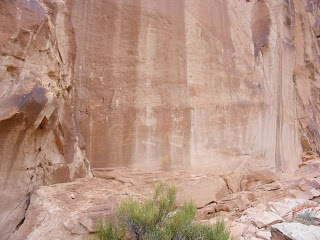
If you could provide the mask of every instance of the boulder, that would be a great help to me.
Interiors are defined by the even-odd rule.
[[[250,192],[244,192],[246,191],[242,192],[230,194],[225,197],[218,202],[216,208],[217,211],[226,211],[228,212],[236,209],[242,211],[246,209],[254,198],[254,193]]]
[[[254,189],[262,185],[272,183],[279,179],[279,177],[273,172],[268,170],[265,170],[261,171],[256,171],[243,177],[241,181],[241,190],[244,191],[249,191]]]
[[[265,228],[276,223],[284,222],[283,221],[283,219],[278,215],[271,212],[266,211],[260,212],[256,214],[255,213],[252,219],[252,223],[259,228]]]
[[[283,221],[282,217],[272,212],[266,210],[267,206],[263,203],[259,203],[254,207],[248,208],[244,211],[242,216],[238,220],[245,223],[252,223],[252,224],[260,229],[265,228],[276,223],[283,222]]]
[[[210,204],[204,207],[197,210],[196,215],[196,220],[204,220],[212,218],[214,215],[215,217],[216,210],[216,206],[217,204],[215,203],[211,203],[213,204]]]
[[[280,223],[276,224],[271,227],[272,240],[307,240],[305,239],[312,240],[316,240],[320,239],[320,227],[318,226],[310,226],[299,223],[291,222],[293,223],[289,223],[285,222],[287,223]]]

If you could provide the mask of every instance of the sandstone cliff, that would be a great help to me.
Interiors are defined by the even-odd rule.
[[[317,104],[317,69],[319,48],[316,36],[318,6],[309,1],[172,1],[168,0],[158,1],[141,0],[137,1],[74,1],[71,8],[71,19],[77,46],[74,74],[76,81],[76,118],[86,143],[86,152],[93,167],[111,167],[122,166],[154,170],[187,169],[213,172],[242,171],[266,167],[282,172],[292,172],[299,164],[302,140],[304,149],[318,151],[318,125],[315,118],[318,113]]]
[[[38,186],[70,181],[78,177],[91,177],[90,165],[94,168],[122,166],[147,170],[170,170],[177,169],[220,174],[228,172],[242,173],[267,168],[280,174],[291,175],[297,168],[303,152],[319,152],[320,142],[319,42],[320,30],[318,1],[312,0],[174,0],[0,0],[0,188],[0,238],[5,238],[20,226],[31,194]]]
[[[1,193],[0,198],[0,238],[4,239],[18,227],[20,223],[24,219],[25,211],[29,203],[30,194],[39,186],[72,180],[76,177],[83,177],[90,176],[89,164],[84,151],[84,143],[75,123],[74,114],[74,103],[75,99],[73,69],[75,54],[75,40],[67,9],[64,3],[44,3],[33,0],[29,1],[0,1],[0,86],[0,182]]]

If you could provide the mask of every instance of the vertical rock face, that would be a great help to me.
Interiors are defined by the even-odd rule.
[[[317,87],[309,84],[310,101],[302,102],[299,95],[303,96],[308,86],[298,83],[296,58],[303,58],[300,63],[307,71],[304,79],[309,82],[309,74],[304,52],[308,50],[315,59],[319,48],[313,28],[318,8],[312,1],[230,1],[210,0],[200,1],[140,0],[136,1],[73,1],[71,9],[71,20],[77,45],[75,66],[77,119],[86,143],[86,151],[93,167],[104,167],[125,166],[152,170],[187,169],[214,172],[241,171],[267,167],[282,172],[293,172],[300,160],[301,147],[300,139],[308,145],[305,149],[317,151],[317,124],[313,112],[317,111],[315,97]],[[303,30],[298,24],[303,15]],[[316,67],[312,67],[316,80]],[[301,45],[304,40],[309,42]]]
[[[320,111],[319,46],[320,26],[318,1],[306,0],[242,0],[236,1],[214,0],[78,0],[1,0],[0,5],[0,185],[0,238],[7,238],[19,225],[23,218],[30,194],[40,185],[70,181],[77,177],[91,176],[89,163],[94,167],[126,167],[153,170],[184,169],[211,173],[244,172],[267,168],[280,173],[291,173],[297,168],[302,151],[320,152]]]
[[[77,130],[73,116],[74,94],[73,85],[73,71],[75,48],[75,42],[72,32],[72,28],[68,16],[68,12],[64,3],[29,1],[18,1],[2,0],[0,4],[0,132],[0,187],[1,191],[0,200],[0,238],[5,239],[16,229],[18,229],[24,218],[30,195],[38,186],[72,180],[76,177],[90,176],[89,167],[83,148],[81,136]]]
[[[297,106],[296,106],[299,122],[299,130],[301,144],[304,151],[311,151],[319,153],[320,133],[319,127],[320,111],[319,105],[320,93],[319,89],[320,85],[319,67],[320,67],[319,51],[320,37],[320,22],[319,3],[316,1],[300,1],[295,4],[295,36],[294,40],[296,48],[296,61],[294,75],[294,79],[297,95]]]

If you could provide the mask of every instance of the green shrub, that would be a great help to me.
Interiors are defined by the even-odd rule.
[[[98,228],[96,235],[96,239],[103,240],[101,239],[116,240],[121,240],[125,236],[125,232],[124,231],[120,231],[117,227],[113,226],[110,222],[104,222],[106,223],[101,223]]]
[[[318,203],[311,201],[307,201],[302,204],[297,205],[292,211],[294,218],[299,222],[307,225],[311,225],[315,223],[317,217],[320,211],[318,204]]]
[[[139,201],[131,198],[126,199],[121,202],[119,208],[115,213],[118,218],[118,223],[115,227],[110,223],[101,224],[96,234],[96,239],[101,240],[123,240],[127,239],[142,240],[194,240],[198,239],[217,240],[228,240],[230,236],[229,231],[226,229],[223,221],[219,220],[214,228],[194,222],[194,218],[196,213],[196,208],[192,202],[187,202],[179,209],[174,212],[177,191],[176,187],[163,183],[157,183],[155,187],[153,198],[147,200],[140,204]]]

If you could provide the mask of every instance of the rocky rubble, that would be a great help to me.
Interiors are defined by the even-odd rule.
[[[320,159],[317,158],[304,161],[296,172],[294,178],[289,180],[277,180],[267,184],[257,185],[250,191],[246,191],[235,193],[231,193],[217,203],[215,207],[215,215],[223,215],[234,236],[240,239],[272,239],[281,240],[290,239],[294,240],[303,239],[319,239],[320,230],[318,218],[315,214],[312,223],[319,226],[309,226],[299,223],[297,216],[294,212],[294,208],[301,205],[308,200],[312,200],[316,201],[320,195],[319,189],[320,176],[319,167]],[[214,223],[216,218],[203,221]]]
[[[11,235],[10,239],[87,239],[88,235],[94,233],[97,225],[101,219],[114,220],[113,210],[123,198],[134,197],[142,200],[152,195],[152,186],[154,181],[166,181],[175,185],[179,188],[178,205],[187,200],[193,200],[198,208],[197,220],[210,224],[214,224],[218,216],[223,216],[233,235],[240,240],[255,239],[270,239],[272,233],[272,239],[281,239],[279,235],[295,236],[289,239],[299,240],[298,236],[304,228],[316,230],[320,227],[303,226],[295,229],[294,233],[290,233],[291,223],[296,220],[293,215],[293,208],[309,199],[318,198],[320,194],[315,188],[312,192],[313,183],[309,177],[300,174],[301,170],[307,167],[312,168],[318,166],[320,159],[314,159],[304,163],[299,170],[295,179],[283,181],[277,180],[267,183],[252,180],[247,182],[253,189],[236,193],[232,193],[223,179],[216,175],[191,174],[185,171],[159,172],[149,172],[124,168],[106,169],[93,169],[94,178],[78,179],[73,182],[40,187],[32,196],[25,220],[17,232]],[[310,187],[300,188],[298,182],[310,183]],[[313,181],[319,181],[320,174],[313,177]],[[243,176],[243,179],[253,179],[249,176]],[[289,195],[290,191],[294,191],[295,195]]]

